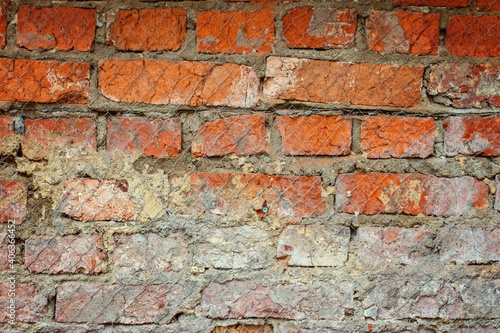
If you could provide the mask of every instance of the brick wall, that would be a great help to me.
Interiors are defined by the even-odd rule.
[[[20,1],[0,0],[0,276],[0,332],[125,332],[263,332],[296,333],[329,332],[433,332],[493,333],[500,330],[500,8],[498,0],[291,1],[213,0],[185,1]],[[15,318],[10,317],[9,304],[15,304]]]

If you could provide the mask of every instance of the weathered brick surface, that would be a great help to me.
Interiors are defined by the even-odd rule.
[[[452,106],[458,108],[465,108],[469,107],[482,108],[490,106],[500,106],[500,93],[498,87],[500,81],[498,78],[500,70],[500,66],[493,64],[481,64],[477,65],[469,63],[441,63],[431,66],[430,77],[427,90],[430,95],[436,96],[436,102]]]
[[[49,158],[54,154],[61,153],[67,158],[88,154],[96,151],[97,141],[96,122],[89,118],[61,118],[57,119],[25,119],[25,134],[21,143],[23,155],[28,158],[34,160],[40,160]]]
[[[252,155],[267,151],[268,145],[268,136],[265,124],[266,120],[264,116],[256,115],[254,116],[234,116],[205,123],[200,127],[196,136],[193,140],[191,150],[194,156],[221,156],[233,153],[237,155]]]
[[[372,51],[381,52],[426,55],[437,55],[439,39],[439,24],[440,18],[439,14],[426,14],[407,12],[394,12],[371,11],[366,23],[366,33],[368,46]]]
[[[476,3],[477,7],[482,11],[499,11],[500,9],[500,1],[498,0],[477,0]]]
[[[251,107],[256,105],[258,101],[257,93],[259,81],[254,71],[251,67],[230,63],[218,64],[210,62],[199,62],[187,61],[175,62],[163,60],[146,60],[136,59],[130,60],[108,59],[99,61],[99,87],[104,96],[114,101],[150,103],[155,104],[169,104],[198,106],[203,105],[241,107]]]
[[[305,318],[317,320],[325,319],[330,320],[340,320],[344,318],[345,312],[353,308],[353,292],[352,285],[348,282],[331,283],[318,281],[310,283],[281,284],[270,286],[258,285],[252,281],[244,281],[234,280],[224,283],[211,283],[202,291],[201,310],[203,314],[211,318],[279,318],[299,320]]]
[[[427,247],[432,237],[432,233],[428,230],[423,228],[410,229],[394,227],[360,227],[357,233],[357,237],[355,243],[357,249],[356,254],[358,262],[365,268],[376,266],[386,268],[392,265],[409,265],[416,264],[424,260],[432,252],[432,248]]]
[[[182,303],[188,292],[185,288],[179,285],[111,285],[91,283],[70,283],[61,283],[56,289],[56,305],[55,320],[61,322],[107,324],[132,324],[165,323],[171,320],[181,309]]]
[[[71,103],[80,104],[87,103],[88,99],[88,94],[90,71],[90,65],[86,63],[38,61],[30,60],[0,58],[0,84],[3,88],[0,91],[0,100],[5,101],[35,102],[44,103]]]
[[[452,16],[449,21],[446,30],[446,47],[449,52],[455,55],[462,56],[474,56],[487,57],[500,56],[500,16]]]
[[[6,43],[7,31],[7,7],[8,5],[5,0],[1,1],[0,2],[0,48],[1,48],[5,47]]]
[[[376,214],[382,213],[395,214],[450,216],[469,214],[475,210],[487,207],[489,189],[485,183],[468,176],[453,178],[442,178],[431,175],[415,174],[368,173],[341,174],[336,181],[336,206],[338,211],[347,213]]]
[[[13,123],[13,117],[10,116],[0,115],[0,155],[11,155],[16,153],[20,144],[21,136],[14,132]]]
[[[348,103],[356,105],[372,105],[410,107],[417,105],[420,101],[420,92],[422,87],[423,67],[409,66],[386,65],[366,63],[349,63],[306,59],[273,57],[268,57],[266,71],[266,79],[263,92],[267,97],[280,99],[330,103]]]
[[[271,325],[263,324],[265,325],[257,325],[239,324],[241,325],[223,326],[218,326],[214,328],[211,332],[212,333],[272,333],[273,329]]]
[[[382,320],[386,319],[427,318],[465,319],[476,318],[498,318],[500,314],[500,309],[495,305],[496,293],[500,285],[500,280],[478,279],[447,282],[436,280],[413,277],[405,279],[377,280],[368,294],[364,296],[362,301],[365,317]]]
[[[20,6],[17,15],[17,44],[30,50],[48,50],[56,48],[61,51],[66,50],[89,51],[93,50],[96,27],[96,9],[90,9],[67,7],[52,7],[40,8],[28,6]]]
[[[15,261],[15,244],[14,244],[10,241],[11,237],[9,237],[13,234],[6,232],[1,232],[0,235],[0,256],[3,260],[0,260],[0,272],[3,271],[9,271],[11,267],[11,262],[9,262],[9,259],[11,259]],[[9,253],[11,253],[10,257],[9,257]],[[13,235],[15,236],[15,232]]]
[[[469,0],[394,0],[394,4],[397,5],[420,6],[443,6],[464,7],[468,5],[469,4]]]
[[[284,155],[348,155],[351,150],[351,143],[352,121],[341,116],[335,117],[329,117],[317,115],[292,117],[288,116],[281,116],[277,118],[276,124],[280,131],[282,142],[282,150]]]
[[[194,254],[194,263],[200,267],[223,269],[262,269],[269,266],[274,263],[273,256],[274,249],[271,235],[267,232],[261,229],[250,226],[244,226],[230,228],[207,230],[204,233],[204,241],[197,245]]]
[[[151,156],[161,158],[178,156],[182,149],[182,133],[181,122],[179,118],[174,118],[165,120],[159,119],[131,118],[115,117],[109,117],[107,128],[107,147],[108,151],[127,156],[131,156],[137,151],[141,153],[145,156]]]
[[[347,261],[348,247],[350,236],[350,230],[348,227],[324,225],[295,225],[291,226],[287,226],[280,236],[278,241],[277,256],[278,259],[287,259],[288,266],[304,266],[308,267],[321,266],[341,266]]]
[[[274,16],[272,12],[266,8],[260,10],[251,12],[241,11],[207,11],[198,13],[197,18],[197,44],[199,52],[232,54],[253,53],[260,55],[267,53],[272,52],[273,48],[275,31]]]
[[[361,145],[363,152],[366,152],[368,158],[415,157],[425,158],[430,156],[434,150],[434,143],[436,136],[436,127],[435,122],[432,118],[410,117],[399,117],[373,116],[362,118],[361,133]]]
[[[354,9],[334,10],[316,9],[312,7],[303,7],[294,9],[287,13],[283,18],[283,36],[288,47],[293,48],[335,49],[348,48],[353,47],[355,43],[354,39],[357,25],[357,11]]]
[[[498,175],[495,177],[496,181],[496,192],[495,205],[495,209],[499,211],[500,211],[500,179],[500,175]]]
[[[174,233],[167,236],[163,236],[152,233],[146,233],[142,234],[115,234],[115,247],[113,253],[113,259],[115,270],[123,277],[130,276],[139,272],[163,272],[178,271],[182,269],[186,266],[189,256],[187,239],[183,234]]]
[[[107,43],[121,50],[130,50],[137,51],[141,50],[154,51],[178,51],[183,45],[186,38],[186,11],[181,8],[156,8],[152,9],[140,9],[120,10],[116,13],[108,12],[108,26]]]
[[[27,193],[27,183],[20,181],[14,181],[2,180],[0,183],[0,222],[6,222],[10,220],[17,222],[23,221],[26,215]]]
[[[289,217],[312,217],[322,215],[326,209],[326,204],[321,195],[321,178],[317,177],[253,174],[240,173],[191,173],[186,180],[185,177],[171,179],[174,183],[178,182],[182,184],[188,183],[187,187],[179,189],[182,200],[172,207],[181,212],[194,213],[208,213],[225,216],[241,217],[247,214],[262,217],[268,216]],[[189,205],[189,211],[185,208]]]
[[[441,230],[438,237],[440,240],[440,260],[446,263],[467,264],[486,264],[491,262],[500,261],[500,227],[482,228],[465,228],[457,227],[453,228],[449,227]]]
[[[454,156],[458,154],[470,155],[493,156],[500,156],[500,118],[484,117],[451,117],[443,119],[443,123],[445,131],[445,141],[444,139],[445,154],[449,156]]]
[[[125,180],[101,180],[86,178],[69,180],[63,182],[63,196],[59,207],[61,212],[76,220],[83,221],[90,221],[111,220],[118,221],[129,220],[134,216],[135,208],[135,204],[128,192],[128,182]]]
[[[12,288],[11,282],[4,282],[0,284],[0,302],[3,310],[0,314],[0,322],[6,322],[10,320],[8,306],[11,304],[9,294],[15,290],[15,318],[14,322],[21,322],[36,323],[47,318],[48,310],[48,297],[40,292],[34,283],[29,283],[15,282],[15,288]]]
[[[101,273],[104,268],[104,252],[101,235],[80,234],[63,236],[53,235],[31,237],[25,241],[24,256],[24,264],[26,269],[34,273],[46,273],[50,274],[69,273],[77,273],[92,274]]]

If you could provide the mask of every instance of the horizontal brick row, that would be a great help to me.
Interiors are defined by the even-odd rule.
[[[24,135],[14,132],[14,118],[10,116],[0,116],[0,155],[15,155],[21,146],[23,155],[31,160],[46,160],[58,154],[67,158],[95,153],[97,148],[97,126],[95,120],[88,118],[24,119]],[[361,152],[368,158],[425,158],[433,155],[437,132],[435,119],[428,117],[368,116],[356,117],[361,120],[360,137]],[[281,152],[287,156],[336,156],[352,154],[353,119],[347,117],[311,115],[307,116],[277,116],[274,125],[281,136]],[[140,155],[161,158],[179,156],[182,152],[182,126],[180,118],[163,119],[108,117],[106,146],[109,153],[127,156]],[[274,151],[270,139],[270,129],[263,114],[233,116],[203,123],[192,140],[191,153],[197,157],[223,156],[230,154],[245,156]],[[449,156],[463,155],[474,156],[500,156],[500,118],[472,116],[445,117],[442,122],[444,130],[444,155]]]
[[[276,19],[271,9],[266,8],[255,11],[206,11],[197,13],[197,52],[232,54],[252,53],[262,55],[273,52],[275,41]],[[96,10],[70,7],[51,7],[41,8],[21,5],[18,10],[17,33],[17,45],[32,50],[48,50],[56,48],[62,50],[93,51],[96,26]],[[186,40],[187,18],[186,11],[181,8],[152,8],[109,11],[107,15],[107,44],[126,51],[176,51],[182,48]],[[426,14],[404,11],[371,11],[366,23],[366,33],[368,46],[372,51],[409,54],[436,55],[438,51],[440,14]],[[288,48],[330,49],[349,48],[355,46],[355,34],[357,23],[357,13],[356,9],[332,10],[317,9],[310,7],[302,7],[290,10],[283,18],[283,35]],[[500,50],[497,46],[500,35],[498,16],[452,16],[447,25],[446,36],[447,51],[460,56],[498,56]],[[0,6],[0,15],[1,43],[5,46],[6,24],[6,6]],[[402,0],[401,5],[407,5],[414,2],[420,5],[426,3],[419,0]],[[429,5],[444,5],[442,0],[432,0]],[[485,4],[477,4],[481,9]]]

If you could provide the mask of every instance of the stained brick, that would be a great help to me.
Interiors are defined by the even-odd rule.
[[[50,274],[69,273],[75,273],[94,274],[102,272],[104,267],[104,251],[101,236],[99,235],[79,234],[81,235],[69,235],[65,236],[51,235],[31,237],[26,240],[24,252],[25,253],[24,262],[25,268],[31,272],[36,273],[46,273]]]
[[[373,51],[380,52],[426,55],[437,55],[438,50],[440,17],[439,14],[426,14],[406,12],[393,12],[371,11],[366,23],[366,31],[368,47]]]
[[[177,184],[189,184],[179,190],[180,201],[171,201],[171,208],[176,211],[191,213],[208,213],[236,218],[249,214],[260,217],[270,216],[279,217],[311,217],[322,215],[326,209],[326,205],[321,195],[321,177],[316,177],[254,174],[240,173],[191,173],[188,178],[176,176],[172,178],[173,187]]]
[[[137,151],[141,153],[145,156],[151,156],[160,158],[169,157],[177,157],[182,149],[182,131],[180,119],[176,118],[164,120],[158,119],[132,118],[111,117],[108,118],[107,135],[107,150],[116,153],[131,156]]]
[[[452,228],[448,227],[442,229],[439,234],[440,246],[440,260],[446,263],[467,264],[487,264],[491,262],[500,261],[500,227],[482,228],[466,228],[456,227]]]
[[[2,88],[0,91],[0,100],[5,101],[35,102],[42,103],[66,103],[83,104],[88,102],[88,95],[90,72],[90,64],[86,63],[41,61],[29,60],[0,58],[0,85]]]
[[[282,318],[299,320],[305,318],[316,320],[326,319],[331,320],[343,320],[345,312],[353,309],[353,292],[352,285],[347,282],[332,283],[317,281],[306,283],[283,284],[267,286],[259,285],[252,281],[245,281],[235,280],[224,283],[211,283],[202,291],[201,312],[211,318],[234,318],[238,319],[245,318]]]
[[[292,10],[283,17],[283,36],[288,47],[293,48],[337,49],[353,47],[357,21],[357,12],[355,9],[333,10],[316,9],[311,7],[296,8]]]
[[[83,221],[94,221],[109,220],[118,221],[129,220],[134,216],[135,210],[135,205],[133,200],[128,193],[128,184],[126,180],[101,180],[86,178],[67,180],[63,182],[63,197],[60,206],[60,211],[76,220]]]
[[[435,122],[432,118],[375,116],[362,118],[361,133],[361,146],[363,151],[366,152],[368,158],[415,157],[425,158],[431,155],[434,150],[434,143],[436,136],[436,129]]]
[[[108,17],[109,27],[107,37],[107,43],[121,50],[129,50],[138,51],[142,50],[153,51],[176,51],[180,49],[184,43],[186,38],[186,11],[181,8],[153,8],[149,9],[140,9],[120,10],[115,13],[108,13]]]
[[[3,309],[0,314],[0,322],[9,322],[12,318],[8,316],[9,312],[8,307],[12,298],[8,295],[15,291],[15,315],[14,322],[20,322],[37,323],[45,319],[48,313],[48,297],[44,295],[39,291],[34,283],[25,283],[17,281],[14,283],[15,287],[9,282],[0,283],[0,303]]]
[[[488,156],[500,156],[500,118],[482,117],[450,117],[443,120],[445,132],[445,138],[444,142],[445,154],[449,156],[454,156],[458,154]]]
[[[385,65],[366,63],[351,63],[293,58],[269,57],[267,61],[266,72],[266,79],[263,92],[267,97],[279,99],[328,103],[348,103],[356,105],[389,106],[409,107],[417,105],[421,99],[423,68],[418,66]]]
[[[470,214],[476,209],[488,207],[488,186],[483,182],[468,176],[453,178],[442,178],[431,175],[413,174],[367,173],[341,174],[336,181],[336,206],[338,211],[347,213],[376,214],[382,213],[395,214],[451,216]]]
[[[200,128],[196,136],[193,140],[191,149],[194,156],[221,156],[233,153],[237,155],[251,155],[260,153],[266,151],[268,144],[267,132],[265,126],[265,116],[253,115],[251,116],[235,116],[204,123]]]
[[[284,155],[349,155],[351,147],[351,139],[352,123],[350,119],[346,119],[340,116],[336,117],[331,117],[316,115],[309,116],[300,116],[296,117],[284,116],[277,117],[277,125],[280,131],[282,142],[282,150]]]
[[[478,65],[466,63],[442,63],[431,66],[428,88],[428,94],[435,96],[435,101],[446,105],[451,105],[458,108],[466,108],[470,107],[481,108],[486,108],[490,106],[500,106],[500,93],[498,88],[500,83],[500,66],[493,64],[480,64]]]
[[[16,153],[18,149],[21,140],[21,136],[15,133],[13,127],[13,117],[9,116],[0,115],[0,155],[12,155]]]
[[[278,242],[277,259],[287,259],[288,266],[340,266],[347,261],[348,247],[350,236],[350,231],[348,227],[320,225],[295,225],[291,226],[287,226],[280,236]]]
[[[130,60],[109,59],[99,61],[99,87],[104,96],[114,101],[120,101],[132,103],[137,102],[157,104],[169,104],[198,106],[203,105],[241,107],[251,107],[256,105],[258,101],[257,95],[259,82],[255,72],[251,67],[230,63],[218,64],[210,62],[200,62],[188,61],[174,62],[163,60],[146,60],[136,59]]]
[[[233,54],[254,53],[260,55],[267,53],[272,52],[273,48],[275,31],[274,16],[270,9],[265,8],[258,11],[251,12],[241,11],[207,11],[198,13],[197,18],[197,43],[199,52]]]
[[[111,285],[91,283],[70,283],[61,283],[56,290],[56,305],[55,320],[61,322],[107,324],[132,324],[165,323],[171,320],[181,309],[181,305],[188,292],[185,288],[179,285]]]
[[[500,56],[500,16],[452,16],[449,21],[447,27],[445,40],[447,49],[450,53],[460,56],[474,56],[487,57]]]
[[[63,153],[66,158],[69,158],[80,155],[85,155],[96,151],[97,139],[96,125],[95,121],[89,118],[82,118],[76,119],[70,118],[62,119],[25,119],[25,128],[26,132],[21,144],[23,155],[30,159],[35,160],[48,159],[54,154],[59,153]]]
[[[62,51],[68,50],[85,51],[89,51],[93,50],[96,27],[96,9],[90,9],[67,7],[61,7],[39,8],[28,6],[20,6],[17,15],[17,44],[30,50],[48,50],[56,48]]]
[[[20,181],[0,181],[0,222],[6,222],[10,220],[17,222],[23,221],[26,215],[27,193],[27,183]]]

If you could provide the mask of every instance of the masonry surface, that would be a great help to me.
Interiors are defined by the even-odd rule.
[[[500,331],[500,6],[499,0],[454,0],[334,1],[298,0],[100,1],[0,0],[0,331],[10,333],[89,332],[124,333],[151,332],[264,333],[361,332],[492,333]],[[8,305],[15,302],[15,319],[9,318]],[[10,276],[16,281],[13,296]]]

